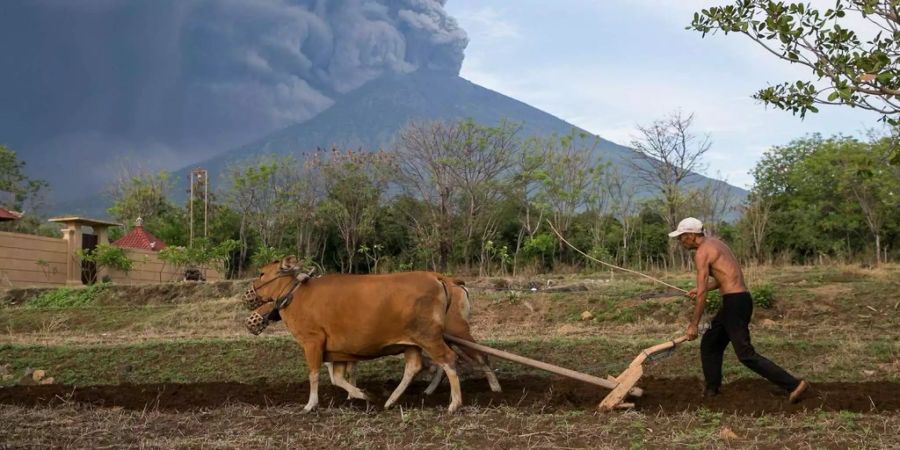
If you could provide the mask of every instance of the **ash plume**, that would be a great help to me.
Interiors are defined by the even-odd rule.
[[[0,141],[17,150],[28,163],[30,171],[55,183],[57,198],[73,194],[54,181],[62,174],[94,180],[79,186],[85,190],[108,179],[108,162],[126,157],[147,160],[162,168],[177,168],[244,143],[282,127],[311,118],[334,103],[334,99],[386,73],[406,73],[422,69],[459,73],[467,40],[466,34],[444,10],[445,0],[163,0],[141,1],[109,0],[4,0],[0,5],[0,106]],[[61,168],[57,163],[64,154],[74,162]]]

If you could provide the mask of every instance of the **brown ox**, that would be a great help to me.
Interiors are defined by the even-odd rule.
[[[403,379],[388,401],[387,408],[401,395],[421,366],[421,350],[425,351],[446,374],[451,386],[450,412],[456,411],[462,403],[460,385],[456,370],[456,355],[443,340],[447,309],[450,303],[448,287],[451,282],[438,274],[423,272],[415,272],[380,275],[328,275],[302,283],[298,281],[297,259],[292,256],[264,266],[251,291],[263,301],[273,301],[281,307],[279,313],[285,325],[303,349],[309,372],[310,396],[304,411],[310,411],[318,405],[318,384],[319,370],[324,360],[338,363],[404,353],[407,361]],[[343,374],[335,370],[334,381],[354,398],[366,398],[364,393],[344,379]],[[257,313],[264,314],[271,310],[270,304],[257,308]]]
[[[474,342],[475,340],[471,333],[469,322],[471,310],[469,291],[461,280],[447,278],[450,297],[450,305],[447,312],[444,333]],[[487,380],[493,392],[501,392],[502,388],[496,376],[489,365],[486,355],[471,349],[452,346],[450,347],[471,367],[482,372]],[[350,385],[356,386],[354,373],[355,361],[327,363],[332,383],[336,385],[344,380],[348,381]],[[416,376],[422,365],[421,354],[411,352],[406,354],[407,360],[406,369],[413,372],[410,377]],[[430,395],[436,390],[443,378],[443,370],[439,366],[424,394]],[[392,398],[385,406],[389,408],[396,398]],[[350,393],[349,398],[361,398]]]

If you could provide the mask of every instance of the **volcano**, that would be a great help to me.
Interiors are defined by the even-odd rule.
[[[191,168],[202,167],[208,170],[214,183],[228,165],[262,155],[297,155],[323,148],[375,150],[390,150],[399,131],[412,121],[450,121],[470,118],[481,125],[496,125],[505,120],[522,124],[519,137],[561,135],[574,131],[593,134],[546,112],[507,96],[480,86],[452,73],[421,70],[408,74],[384,76],[336,99],[333,106],[312,118],[269,134],[259,139],[176,171],[173,179],[186,180]],[[634,169],[627,162],[637,155],[632,149],[598,137],[596,155],[619,169],[627,177]],[[64,209],[68,212],[77,211],[101,215],[99,210],[90,211],[89,205],[96,205],[96,201],[83,201]],[[725,183],[696,174],[690,179],[689,184]],[[747,193],[742,189],[729,185],[732,194],[741,200]],[[179,188],[176,195],[185,196]]]

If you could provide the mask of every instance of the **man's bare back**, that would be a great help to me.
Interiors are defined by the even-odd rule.
[[[748,292],[744,279],[741,268],[734,254],[724,242],[712,237],[705,237],[697,249],[694,259],[698,269],[704,264],[707,268],[709,275],[713,277],[721,294]],[[715,289],[715,286],[708,289]]]

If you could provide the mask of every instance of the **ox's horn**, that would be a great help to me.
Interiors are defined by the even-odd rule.
[[[313,268],[309,270],[305,273],[301,273],[297,275],[297,279],[301,284],[307,282],[317,270],[314,266]]]
[[[285,272],[290,271],[297,269],[298,265],[298,261],[297,256],[291,255],[283,258],[280,266],[280,270]]]

